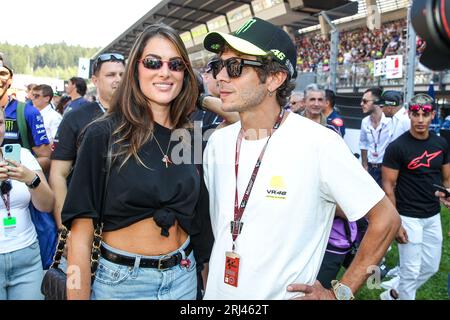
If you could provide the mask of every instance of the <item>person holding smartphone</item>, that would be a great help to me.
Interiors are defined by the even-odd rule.
[[[44,273],[42,268],[40,252],[36,231],[28,208],[30,200],[36,208],[42,211],[48,211],[52,209],[53,203],[53,194],[38,162],[28,149],[21,148],[19,144],[6,144],[0,151],[0,194],[1,198],[0,207],[0,300],[38,300],[43,299],[40,288]],[[3,141],[5,132],[5,115],[3,109],[0,109],[0,145]]]
[[[440,204],[435,192],[441,190],[438,186],[450,187],[450,180],[449,147],[445,139],[428,130],[432,120],[436,115],[433,98],[425,94],[417,94],[410,100],[408,112],[411,123],[411,128],[390,144],[386,150],[382,165],[383,188],[386,193],[399,212],[402,220],[402,225],[396,237],[398,244],[400,264],[399,271],[399,282],[395,287],[382,293],[379,298],[386,300],[398,299],[407,300],[414,300],[418,289],[439,269],[443,239],[440,215]]]

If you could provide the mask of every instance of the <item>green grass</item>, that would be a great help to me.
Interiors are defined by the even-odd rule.
[[[448,275],[450,272],[450,237],[448,236],[450,220],[450,213],[445,207],[441,211],[441,217],[443,233],[443,242],[442,253],[439,271],[430,279],[417,291],[416,298],[418,300],[449,300],[447,291]],[[379,300],[379,294],[385,289],[368,289],[367,286],[363,286],[356,295],[356,299],[361,300]],[[386,256],[386,264],[390,267],[394,267],[398,261],[398,253],[397,244],[394,242],[391,249]]]

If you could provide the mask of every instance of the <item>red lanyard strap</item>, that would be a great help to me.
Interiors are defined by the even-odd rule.
[[[378,140],[375,140],[375,137],[372,130],[369,128],[371,134],[374,141],[374,144],[375,152],[377,152],[377,146],[378,146],[380,142],[381,132],[383,129],[384,128],[384,124],[381,124],[381,127],[379,132],[378,133]]]
[[[238,205],[238,193],[237,186],[238,180],[239,162],[241,145],[244,133],[242,127],[239,133],[236,144],[235,161],[235,173],[236,179],[235,196],[234,215],[234,219],[231,223],[231,232],[233,240],[233,251],[235,246],[234,244],[236,240],[242,229],[243,224],[241,221],[245,209],[247,204],[263,158],[266,149],[272,135],[280,126],[284,116],[285,110],[282,108],[274,125],[273,129],[260,154],[258,158],[254,168],[242,200],[241,201],[240,205]]]

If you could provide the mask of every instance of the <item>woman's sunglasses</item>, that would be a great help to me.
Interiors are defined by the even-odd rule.
[[[263,65],[261,62],[257,61],[233,57],[225,60],[217,59],[219,60],[214,60],[209,63],[212,73],[214,80],[221,71],[225,66],[229,77],[232,78],[236,78],[241,76],[242,70],[244,66],[258,67],[262,67]]]
[[[162,68],[163,64],[167,63],[169,70],[174,71],[180,72],[185,70],[186,68],[186,64],[182,58],[174,58],[167,61],[158,58],[152,57],[146,57],[146,58],[139,60],[138,61],[138,62],[142,62],[143,66],[148,69],[153,70],[157,70],[161,68]]]
[[[432,105],[409,105],[409,111],[416,112],[417,112],[421,109],[422,109],[424,113],[428,113],[432,111],[433,111],[433,109]]]

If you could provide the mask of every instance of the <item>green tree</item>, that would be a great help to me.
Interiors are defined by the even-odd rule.
[[[79,58],[91,58],[100,48],[86,48],[79,46],[70,46],[63,42],[54,44],[45,44],[33,47],[14,45],[7,43],[0,43],[0,51],[8,55],[14,69],[15,73],[47,77],[56,77],[62,79],[67,79],[77,74]]]

